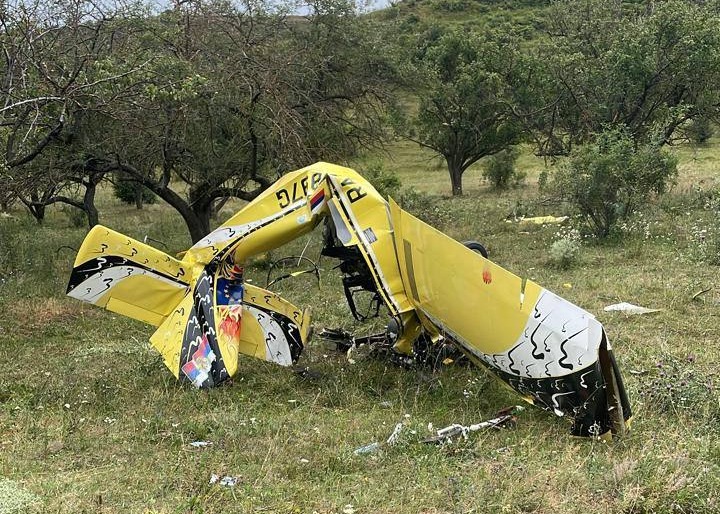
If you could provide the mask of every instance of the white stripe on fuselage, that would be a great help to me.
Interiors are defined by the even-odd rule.
[[[222,243],[241,237],[250,232],[257,227],[268,223],[283,217],[288,213],[298,209],[307,203],[307,199],[302,199],[288,206],[284,209],[264,218],[258,220],[254,220],[242,225],[223,226],[219,227],[196,243],[190,250],[196,250],[210,247],[215,244]]]
[[[420,309],[436,326],[481,360],[509,374],[525,378],[541,379],[562,377],[587,368],[597,361],[599,348],[602,337],[602,327],[591,314],[547,290],[543,290],[536,302],[534,312],[541,314],[536,318],[530,313],[525,328],[516,341],[504,352],[492,354],[483,353],[476,345],[482,342],[469,342],[426,310]],[[535,359],[533,352],[540,357]]]

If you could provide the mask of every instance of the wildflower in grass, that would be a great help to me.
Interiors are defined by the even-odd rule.
[[[684,359],[673,357],[665,358],[656,362],[654,373],[647,374],[646,381],[640,386],[641,397],[646,398],[648,408],[666,413],[678,413],[684,411],[692,412],[696,415],[701,412],[706,411],[710,412],[720,399],[712,377],[698,367],[696,356],[689,353]]]
[[[39,498],[35,495],[21,487],[15,482],[11,480],[0,478],[0,514],[26,512],[26,509],[39,502]]]
[[[571,228],[562,228],[555,234],[555,240],[552,244],[549,251],[550,263],[555,266],[561,269],[567,269],[577,262],[579,256],[581,245],[581,237],[578,230]]]

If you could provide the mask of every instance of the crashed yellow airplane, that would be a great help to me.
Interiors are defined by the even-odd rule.
[[[390,318],[385,335],[398,353],[411,354],[415,340],[452,341],[475,363],[488,368],[531,403],[571,419],[573,435],[598,436],[624,432],[631,415],[627,394],[602,325],[589,313],[532,282],[524,280],[402,210],[394,201],[387,202],[361,175],[351,169],[321,162],[288,174],[186,252],[181,260],[99,225],[90,231],[78,252],[67,291],[70,296],[159,327],[150,339],[176,377],[200,387],[212,387],[236,374],[239,353],[286,365],[296,362],[309,336],[309,315],[276,294],[243,281],[243,265],[249,257],[276,248],[326,222],[323,254],[340,259],[346,296],[355,315],[354,290],[370,290],[388,309]]]

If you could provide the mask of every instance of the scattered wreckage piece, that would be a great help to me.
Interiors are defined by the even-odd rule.
[[[213,473],[210,478],[208,484],[212,485],[216,484],[225,487],[234,487],[241,482],[241,477],[237,476],[233,476],[227,475],[223,476]]]
[[[572,420],[572,433],[581,437],[624,432],[632,413],[606,333],[594,316],[533,282],[512,274],[474,250],[440,232],[385,199],[357,171],[326,163],[318,163],[286,175],[177,259],[157,249],[101,226],[93,227],[78,252],[68,287],[68,295],[158,327],[150,339],[176,378],[204,388],[222,383],[237,373],[239,353],[291,367],[297,361],[310,336],[310,311],[299,309],[279,295],[244,281],[243,265],[254,256],[280,246],[325,223],[323,255],[338,259],[345,295],[355,319],[378,315],[383,305],[389,314],[385,337],[393,352],[411,357],[420,340],[430,345],[452,340],[474,364],[488,368],[531,403]],[[369,292],[372,298],[367,312],[357,308],[356,295]]]
[[[607,312],[622,312],[628,315],[636,315],[653,313],[660,312],[662,309],[652,308],[648,308],[640,306],[626,302],[622,302],[606,306],[603,310]]]
[[[697,299],[706,293],[710,292],[713,288],[711,287],[707,287],[697,291],[697,292],[692,295],[691,300],[693,300],[693,301]]]
[[[453,424],[436,431],[436,435],[427,438],[422,441],[423,443],[437,444],[451,441],[460,436],[467,441],[470,433],[488,428],[503,428],[516,425],[517,419],[517,414],[522,411],[524,407],[517,405],[502,410],[497,413],[496,417],[479,423],[467,426],[459,424]]]
[[[404,427],[403,423],[397,423],[390,435],[384,443],[377,442],[373,442],[355,449],[353,452],[354,455],[363,455],[378,452],[383,446],[393,446],[397,444],[400,438],[401,433]]]

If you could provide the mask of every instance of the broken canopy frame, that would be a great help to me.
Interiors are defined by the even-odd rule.
[[[199,387],[211,387],[235,375],[240,352],[286,366],[296,362],[309,336],[310,316],[274,293],[244,282],[242,265],[250,257],[282,245],[314,229],[323,219],[327,227],[324,254],[339,258],[348,300],[357,289],[367,290],[386,306],[390,316],[386,335],[398,353],[410,354],[417,338],[455,341],[476,364],[485,366],[528,401],[573,420],[572,434],[590,436],[623,432],[632,413],[605,331],[592,315],[529,280],[523,280],[402,210],[393,201],[387,202],[362,176],[350,169],[326,163],[318,163],[286,175],[214,231],[190,248],[180,260],[100,225],[90,231],[78,253],[68,288],[68,295],[157,326],[151,340],[174,375]]]

